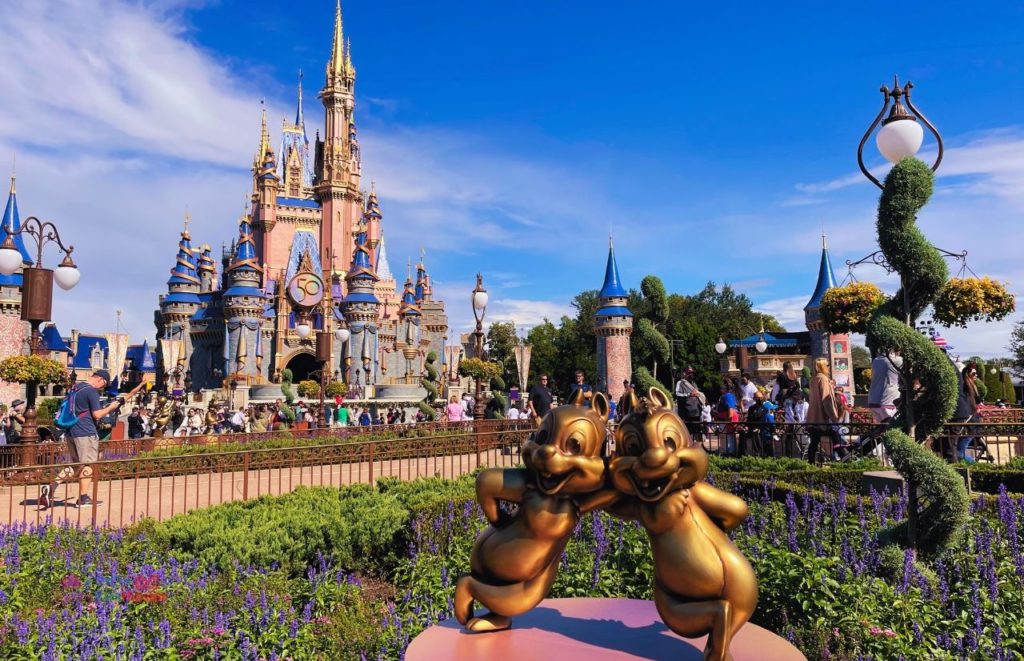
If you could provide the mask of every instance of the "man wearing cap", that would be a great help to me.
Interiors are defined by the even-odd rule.
[[[109,371],[99,368],[84,382],[78,383],[73,387],[75,411],[78,420],[64,435],[73,464],[80,464],[74,468],[64,467],[53,482],[42,487],[38,503],[43,510],[51,506],[57,489],[60,483],[76,476],[79,482],[79,495],[76,505],[81,508],[93,506],[90,494],[92,483],[92,464],[99,460],[99,435],[95,423],[120,408],[125,403],[125,397],[118,398],[105,407],[100,406],[100,393],[110,382]],[[144,387],[144,383],[140,383],[127,397],[132,397]]]

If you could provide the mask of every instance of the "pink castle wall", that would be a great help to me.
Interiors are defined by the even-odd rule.
[[[632,371],[631,364],[630,339],[628,335],[623,334],[604,337],[598,339],[606,344],[604,353],[606,364],[605,372],[609,394],[613,400],[617,400],[624,393],[623,381],[629,379]]]
[[[24,347],[24,339],[27,334],[26,323],[22,321],[19,316],[4,314],[0,316],[0,359],[21,354]],[[24,385],[0,381],[0,403],[9,405],[15,398],[24,398]]]

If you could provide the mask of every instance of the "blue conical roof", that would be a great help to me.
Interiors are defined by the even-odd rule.
[[[20,215],[18,210],[14,177],[12,175],[9,196],[3,217],[4,239],[9,234],[16,232],[21,228]],[[33,261],[28,252],[21,234],[14,235],[13,241],[21,254],[24,262],[31,265]]]
[[[198,284],[199,282],[196,271],[196,261],[190,243],[190,236],[187,230],[181,233],[175,265],[171,272],[171,277],[168,281],[168,285],[179,284]]]
[[[605,276],[603,285],[599,293],[599,298],[604,298],[627,297],[627,293],[622,286],[614,253],[613,245],[610,240],[609,245],[609,250]]]
[[[816,308],[820,307],[821,300],[827,290],[838,285],[832,267],[826,243],[823,236],[823,245],[818,277],[816,286],[811,298],[804,309]]]
[[[249,216],[245,215],[239,220],[239,237],[236,243],[232,262],[230,267],[230,271],[243,270],[257,271],[261,269],[258,264],[254,237],[253,239],[251,222]]]

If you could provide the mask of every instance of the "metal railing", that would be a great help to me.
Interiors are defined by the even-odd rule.
[[[341,442],[367,437],[390,438],[441,435],[463,430],[496,431],[530,429],[534,427],[530,421],[499,420],[481,420],[477,421],[412,423],[389,425],[332,427],[313,429],[293,429],[244,433],[221,432],[179,436],[146,437],[134,439],[106,440],[100,442],[101,456],[107,459],[121,459],[137,457],[160,450],[179,449],[181,454],[188,454],[190,450],[197,452],[209,452],[211,446],[226,445],[248,445],[271,441],[284,441],[298,445],[305,441],[320,443]],[[58,441],[33,443],[19,443],[0,446],[0,471],[19,466],[50,465],[71,462],[71,457],[65,443]]]
[[[40,486],[50,483],[62,470],[79,470],[83,466],[62,461],[5,467],[0,472],[0,522],[66,521],[72,524],[123,526],[146,516],[161,520],[192,510],[218,504],[287,493],[299,486],[339,486],[374,483],[381,478],[412,479],[430,476],[454,478],[485,466],[511,467],[520,463],[519,450],[534,428],[532,422],[496,420],[465,423],[304,431],[296,434],[287,447],[237,447],[281,436],[280,432],[222,435],[202,452],[161,456],[106,456],[92,466],[93,481],[88,494],[98,505],[88,509],[73,506],[80,494],[75,481],[58,486],[54,507],[44,510],[39,507]],[[698,437],[710,453],[806,458],[812,429],[806,424],[712,423],[700,425]],[[1001,464],[1024,453],[1024,423],[965,423],[946,425],[934,441],[935,451],[955,451],[957,440],[966,436],[980,438],[994,461]],[[886,458],[875,442],[888,426],[855,422],[839,426],[836,439],[822,434],[819,459],[829,461],[858,456],[877,456],[886,464]],[[131,441],[130,451],[137,450],[147,439]],[[371,438],[370,433],[394,434],[390,439]],[[110,441],[103,449],[108,452],[115,448],[120,441]],[[55,446],[53,457],[62,457],[62,443]],[[170,443],[182,439],[159,439]]]
[[[59,484],[53,497],[54,503],[48,510],[39,508],[40,487],[51,482],[59,473],[84,468],[81,464],[59,463],[52,465],[17,466],[6,470],[0,482],[0,522],[67,522],[73,525],[96,525],[123,526],[145,517],[163,520],[188,511],[224,503],[287,493],[299,486],[343,486],[360,483],[371,484],[384,477],[407,480],[431,476],[453,478],[469,473],[481,466],[512,466],[519,463],[519,449],[531,431],[531,426],[489,424],[497,421],[479,421],[446,434],[364,441],[356,435],[337,443],[296,445],[288,448],[251,449],[167,457],[104,459],[91,465],[93,479],[89,495],[96,504],[88,508],[75,507],[79,493],[77,481]]]

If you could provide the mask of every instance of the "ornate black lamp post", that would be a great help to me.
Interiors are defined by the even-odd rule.
[[[474,333],[475,355],[481,360],[486,360],[484,345],[483,321],[486,313],[486,308],[488,301],[488,294],[483,285],[482,275],[478,272],[476,285],[471,295],[471,301],[476,324]],[[480,419],[484,417],[485,406],[482,400],[482,388],[481,379],[477,377],[475,392],[474,419]]]
[[[926,126],[935,138],[937,145],[937,156],[930,169],[935,172],[942,161],[944,150],[941,135],[934,126],[912,103],[910,93],[914,85],[910,80],[901,89],[898,77],[894,77],[894,85],[891,90],[883,84],[880,88],[883,98],[883,106],[861,139],[857,151],[858,164],[864,176],[879,188],[884,190],[884,185],[868,170],[863,161],[863,149],[869,137],[881,123],[876,136],[876,145],[884,157],[893,164],[917,154],[923,142],[924,132],[918,121]],[[905,274],[900,272],[900,283],[903,299],[903,320],[908,326],[915,327],[910,297],[910,288]],[[911,397],[903,397],[906,422],[910,435],[914,435],[914,415]],[[861,263],[870,259],[887,270],[891,270],[880,250],[854,263]],[[940,251],[949,256],[957,256],[946,251]],[[907,392],[911,389],[910,384],[905,384]],[[888,110],[888,117],[882,119]],[[959,257],[964,258],[966,253]]]
[[[29,349],[30,354],[43,354],[39,329],[42,323],[51,319],[52,310],[53,282],[66,291],[78,284],[81,274],[71,257],[74,247],[64,245],[54,224],[32,216],[27,218],[19,229],[5,228],[7,236],[0,246],[0,273],[11,276],[21,268],[23,277],[21,319],[30,323],[31,331]],[[37,437],[35,404],[38,392],[38,384],[30,381],[26,388],[27,407],[22,435],[25,442],[34,442]],[[28,234],[36,243],[36,260],[32,266],[24,265],[23,256],[14,242],[14,236]],[[43,248],[50,242],[56,244],[65,257],[54,270],[42,268]]]

